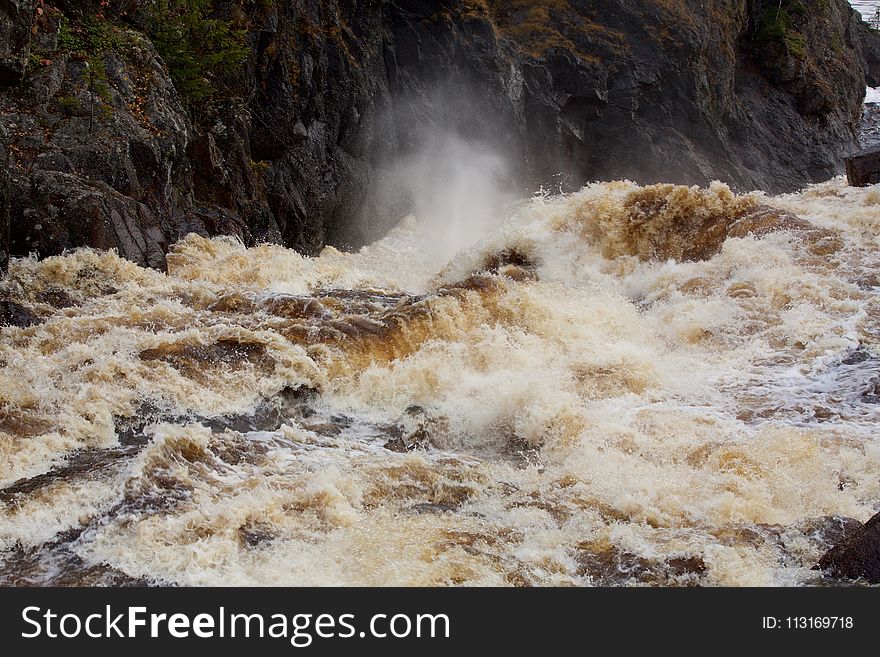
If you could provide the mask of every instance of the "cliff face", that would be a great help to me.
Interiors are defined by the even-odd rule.
[[[418,148],[425,134],[447,131],[492,145],[514,162],[512,177],[523,192],[543,183],[573,188],[595,178],[704,183],[717,178],[743,188],[790,190],[841,172],[842,159],[854,146],[866,78],[880,82],[880,41],[845,1],[705,0],[699,7],[677,0],[407,0],[342,0],[318,1],[217,0],[210,18],[244,25],[249,53],[244,69],[223,99],[202,110],[187,109],[175,81],[143,29],[142,15],[151,3],[132,0],[106,3],[0,0],[0,157],[6,168],[0,195],[0,252],[46,256],[77,246],[113,247],[139,263],[162,268],[167,245],[189,232],[238,235],[247,243],[274,240],[311,254],[328,243],[352,247],[380,235],[407,209],[405,195],[390,202],[371,193],[383,167]]]

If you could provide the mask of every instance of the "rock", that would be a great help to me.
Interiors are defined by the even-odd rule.
[[[862,528],[862,524],[853,518],[842,516],[823,516],[805,520],[795,525],[794,529],[818,547],[825,548],[842,542],[852,537]]]
[[[8,196],[8,177],[5,171],[0,171],[0,278],[7,271],[9,258],[10,247],[9,243],[10,237],[10,212]]]
[[[379,194],[386,170],[421,147],[427,135],[450,134],[496,147],[511,163],[509,185],[525,194],[543,184],[570,190],[588,181],[628,178],[641,183],[665,182],[701,184],[718,179],[746,189],[793,190],[840,173],[844,156],[854,149],[866,78],[880,79],[880,35],[869,29],[845,0],[832,0],[804,13],[793,0],[782,0],[791,18],[788,35],[762,31],[760,21],[769,7],[778,12],[779,0],[714,1],[706,12],[666,1],[520,4],[458,1],[278,3],[224,2],[219,17],[235,9],[247,26],[250,55],[239,83],[207,111],[186,112],[164,64],[144,34],[137,2],[114,3],[122,45],[87,57],[65,50],[58,33],[61,17],[47,8],[35,22],[30,0],[0,0],[0,88],[0,152],[13,190],[9,253],[47,256],[73,246],[113,246],[142,264],[163,267],[163,251],[185,232],[238,235],[247,244],[271,240],[312,255],[328,244],[353,248],[379,237],[410,209],[408,193]],[[56,198],[74,192],[91,200],[69,217],[32,190],[37,187]],[[85,63],[91,56],[106,70],[106,90],[91,92]],[[62,3],[68,21],[95,11],[99,3]],[[38,65],[24,67],[29,51]]]
[[[31,24],[34,14],[34,8],[32,0],[0,0],[0,88],[19,83],[24,76],[30,52]]]
[[[634,582],[656,586],[698,586],[703,575],[706,571],[706,564],[701,556],[684,554],[667,556],[645,557],[634,554],[616,546],[600,542],[586,542],[578,545],[576,556],[579,568],[578,573],[583,576],[589,576],[596,586],[618,586]]]
[[[443,439],[448,430],[448,425],[445,418],[433,416],[429,411],[419,406],[409,406],[396,424],[387,427],[387,432],[391,437],[383,445],[385,449],[402,453],[419,450],[426,450]]]
[[[77,175],[53,171],[35,171],[29,176],[15,176],[11,185],[12,213],[11,222],[16,227],[11,244],[13,253],[24,254],[35,252],[42,256],[56,255],[73,248],[88,246],[103,249],[116,249],[124,257],[144,266],[164,268],[167,247],[166,228],[152,210],[144,204],[118,192],[105,183],[88,179]]]
[[[0,326],[10,326],[25,327],[35,325],[41,323],[41,318],[25,307],[14,301],[5,299],[0,301]]]
[[[175,227],[176,238],[181,238],[190,233],[195,233],[205,237],[220,235],[235,235],[245,243],[252,243],[251,231],[241,215],[230,210],[215,206],[198,206],[188,210],[177,219]]]
[[[874,584],[880,583],[880,512],[859,529],[853,532],[829,550],[820,560],[815,569],[820,569],[834,576],[849,579],[862,579]]]
[[[869,148],[863,149],[851,156],[846,158],[846,173],[848,182],[851,186],[862,187],[871,185],[880,182],[880,144]]]
[[[866,63],[865,72],[867,85],[871,87],[876,87],[880,86],[880,41],[876,37],[876,30],[870,27],[863,22],[855,21],[857,27],[854,31],[856,37],[860,42],[859,44]]]
[[[100,56],[104,86],[100,92],[90,92],[87,63],[74,53],[59,51],[28,75],[27,83],[0,94],[0,134],[6,147],[2,152],[8,184],[0,186],[0,210],[11,208],[8,248],[2,248],[2,220],[0,224],[0,254],[51,256],[75,247],[115,248],[124,257],[142,265],[163,269],[168,246],[190,231],[213,235],[232,234],[251,242],[255,232],[262,238],[271,226],[253,210],[239,174],[234,192],[199,194],[201,190],[224,190],[214,174],[202,175],[198,186],[193,182],[197,172],[203,173],[189,154],[202,135],[191,123],[163,64],[148,39],[131,31],[123,53],[109,51]],[[225,165],[233,149],[222,142],[217,167],[250,173],[250,164]],[[241,126],[231,134],[247,133]],[[238,174],[224,173],[229,180]],[[208,202],[198,203],[201,194]],[[236,151],[238,160],[247,158]]]

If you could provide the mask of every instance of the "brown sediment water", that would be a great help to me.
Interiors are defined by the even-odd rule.
[[[2,329],[0,356],[0,584],[630,585],[811,585],[819,582],[811,567],[851,518],[864,522],[880,505],[880,191],[848,188],[838,179],[789,196],[736,195],[719,183],[705,189],[620,182],[591,185],[572,195],[534,198],[449,261],[436,261],[417,221],[410,217],[382,240],[351,254],[329,248],[313,259],[270,244],[248,249],[230,239],[189,236],[172,249],[167,274],[138,267],[112,254],[85,250],[41,261],[14,259],[1,292],[41,321]]]

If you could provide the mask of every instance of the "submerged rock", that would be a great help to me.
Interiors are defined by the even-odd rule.
[[[42,319],[24,306],[14,301],[8,300],[0,300],[0,326],[11,326],[26,327],[41,323]]]
[[[875,584],[880,583],[880,513],[874,516],[858,530],[853,532],[829,550],[820,560],[815,568],[837,577],[852,579],[862,579]]]
[[[87,563],[75,552],[72,546],[82,533],[78,529],[59,533],[51,542],[35,547],[16,545],[9,550],[0,553],[0,560],[4,566],[0,571],[0,586],[31,587],[131,587],[162,586],[161,582],[145,578],[132,577],[120,570],[105,563]]]
[[[702,577],[706,571],[706,564],[701,556],[685,554],[653,558],[637,555],[613,545],[583,543],[578,546],[577,558],[579,566],[579,575],[588,576],[597,586],[609,586],[636,583],[658,586],[699,586]]]

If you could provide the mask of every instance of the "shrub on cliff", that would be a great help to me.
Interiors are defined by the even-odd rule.
[[[222,90],[238,77],[249,52],[245,42],[246,30],[236,17],[215,17],[212,0],[153,0],[142,8],[147,33],[168,67],[172,79],[179,93],[190,107],[203,105],[217,100]]]
[[[167,66],[172,80],[182,99],[191,109],[202,108],[228,94],[238,79],[249,52],[246,43],[246,28],[235,4],[223,14],[215,10],[215,0],[148,0],[132,11],[131,3],[103,1],[89,4],[64,6],[59,32],[58,48],[88,59],[92,65],[110,51],[125,53],[130,44],[129,26],[143,31],[149,38]]]
[[[799,59],[805,56],[806,43],[803,35],[793,28],[793,21],[788,9],[786,9],[781,1],[777,7],[769,7],[764,10],[760,17],[756,34],[756,38],[760,43],[781,45],[787,53]],[[804,11],[802,3],[796,2],[792,4],[792,12],[800,13]]]

